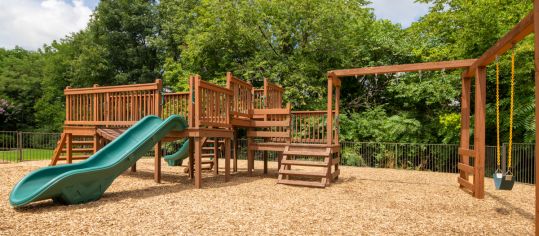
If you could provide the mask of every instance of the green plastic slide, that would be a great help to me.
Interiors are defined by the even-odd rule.
[[[10,202],[12,206],[17,207],[23,206],[32,202],[52,198],[55,202],[67,204],[79,204],[99,199],[114,180],[118,176],[130,167],[141,157],[150,151],[155,144],[173,130],[181,131],[187,128],[187,123],[185,119],[179,116],[174,115],[164,120],[154,116],[148,116],[142,119],[116,139],[97,152],[88,159],[79,163],[41,168],[27,175],[15,186],[10,194]]]
[[[179,150],[176,152],[170,155],[165,156],[164,158],[167,162],[169,166],[181,166],[184,159],[186,159],[189,155],[189,139],[186,139]]]

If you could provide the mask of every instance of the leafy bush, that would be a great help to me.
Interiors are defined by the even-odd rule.
[[[343,163],[348,166],[366,166],[365,162],[363,158],[359,153],[358,147],[354,146],[355,147],[348,148],[344,148],[342,151],[341,155],[342,163]]]

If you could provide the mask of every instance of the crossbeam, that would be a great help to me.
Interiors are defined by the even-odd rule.
[[[477,68],[480,67],[486,66],[493,62],[497,57],[503,54],[512,48],[514,44],[518,43],[520,41],[530,34],[534,32],[534,15],[532,11],[523,19],[510,31],[493,46],[484,53],[470,68],[463,72],[463,77],[468,78],[473,77]]]
[[[334,73],[337,77],[354,76],[381,74],[404,72],[427,71],[458,69],[467,68],[476,62],[476,59],[468,59],[464,60],[458,60],[448,61],[432,62],[409,64],[396,65],[386,66],[370,67],[350,69],[336,70],[328,72],[328,74]]]

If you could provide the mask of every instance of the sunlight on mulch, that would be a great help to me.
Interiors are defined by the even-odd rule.
[[[39,235],[46,234],[142,234],[146,235],[163,234],[202,234],[206,235],[239,234],[345,234],[349,235],[366,234],[491,234],[530,235],[534,233],[534,185],[516,184],[513,191],[496,191],[490,179],[486,179],[486,198],[478,201],[458,188],[455,174],[436,173],[400,170],[342,167],[341,176],[338,182],[325,189],[319,189],[276,185],[276,163],[270,163],[271,172],[267,177],[261,173],[262,163],[256,162],[257,172],[252,178],[245,173],[245,162],[240,161],[240,171],[232,176],[231,182],[224,182],[224,175],[215,176],[210,172],[204,173],[203,189],[194,189],[191,181],[183,171],[183,167],[169,167],[163,164],[163,184],[153,183],[153,159],[144,159],[138,162],[138,173],[127,172],[118,178],[99,201],[81,205],[64,206],[54,204],[50,201],[42,201],[18,210],[11,208],[8,201],[9,193],[18,180],[31,171],[48,164],[44,161],[0,165],[0,178],[2,182],[0,189],[0,234],[10,235],[31,234]]]

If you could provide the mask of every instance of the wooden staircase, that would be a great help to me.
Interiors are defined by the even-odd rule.
[[[69,133],[62,133],[60,139],[57,143],[57,146],[54,151],[49,165],[54,166],[60,161],[65,161],[69,164],[76,160],[84,160],[88,158],[95,153],[97,148],[92,136],[75,136]]]
[[[300,145],[287,145],[284,150],[282,159],[280,165],[278,179],[277,183],[291,185],[323,188],[329,185],[333,180],[337,179],[340,171],[336,165],[339,161],[339,157],[335,158],[330,148],[318,146]],[[332,165],[336,166],[335,170],[332,173]],[[295,167],[301,167],[301,169],[292,169],[293,165]]]

